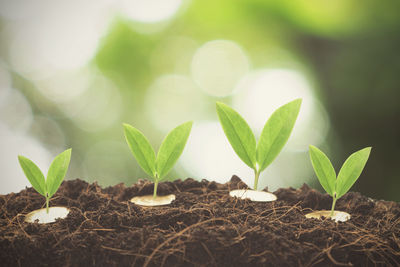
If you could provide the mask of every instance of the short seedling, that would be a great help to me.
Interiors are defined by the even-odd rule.
[[[55,194],[64,178],[69,166],[71,155],[71,149],[68,149],[55,157],[49,168],[46,181],[43,174],[36,164],[27,158],[23,156],[18,156],[19,162],[27,178],[35,190],[40,194],[46,198],[46,204],[45,215],[40,215],[45,209],[38,210],[31,213],[26,216],[26,219],[33,218],[39,219],[39,222],[52,222],[55,220],[54,216],[61,217],[68,214],[68,209],[61,207],[55,207],[51,210],[49,207],[49,202],[51,197]],[[44,216],[41,221],[40,216]]]
[[[260,173],[268,167],[278,155],[287,141],[291,133],[298,115],[302,101],[301,99],[297,99],[278,108],[271,116],[266,123],[261,133],[258,144],[252,131],[249,126],[239,113],[224,103],[217,102],[217,112],[224,131],[232,147],[242,161],[247,165],[254,170],[255,176],[254,185],[254,189],[257,190]],[[250,191],[240,191],[239,194],[244,194],[249,195]],[[231,195],[239,196],[234,191]],[[242,199],[248,197],[242,195]],[[258,191],[256,197],[260,195]]]
[[[192,126],[192,122],[187,122],[172,130],[164,139],[158,151],[157,157],[147,138],[139,130],[128,124],[124,124],[124,129],[125,137],[133,155],[142,169],[150,176],[154,179],[154,188],[153,197],[145,196],[133,198],[131,201],[141,205],[145,205],[152,206],[169,204],[176,197],[172,195],[161,197],[157,197],[157,187],[159,182],[163,180],[172,168],[182,153],[188,139]]]
[[[330,211],[319,211],[308,214],[305,216],[312,218],[318,218],[322,216],[331,218],[337,221],[340,219],[335,219],[336,215],[340,217],[341,212],[334,211],[337,200],[349,191],[349,190],[359,177],[370,155],[371,147],[364,148],[350,155],[341,168],[337,177],[336,178],[336,173],[328,157],[320,150],[314,146],[310,145],[309,148],[310,159],[315,172],[324,190],[333,198],[332,207]],[[346,216],[342,216],[342,221],[346,221],[351,216],[345,212]]]

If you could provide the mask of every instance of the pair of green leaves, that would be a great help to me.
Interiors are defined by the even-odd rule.
[[[319,180],[322,186],[328,194],[332,196],[334,199],[338,199],[344,195],[352,186],[360,176],[365,165],[370,155],[371,147],[364,148],[350,155],[343,165],[339,172],[338,176],[336,178],[336,173],[328,157],[320,150],[314,146],[310,145],[309,150],[312,165]]]
[[[263,129],[257,145],[254,134],[249,126],[239,113],[224,103],[217,102],[217,112],[224,131],[231,145],[241,160],[256,172],[256,182],[259,173],[269,166],[278,155],[287,141],[291,133],[298,115],[302,101],[301,99],[297,99],[278,108],[271,116],[266,123]],[[255,182],[255,190],[257,185]]]
[[[55,194],[64,178],[69,166],[71,155],[71,149],[68,149],[55,157],[49,168],[46,181],[43,174],[36,164],[29,159],[23,156],[18,156],[19,162],[27,178],[37,192],[42,195],[47,199],[51,198]]]
[[[192,125],[192,122],[186,122],[172,130],[165,138],[162,143],[158,152],[157,157],[149,141],[139,130],[128,124],[124,124],[124,131],[126,140],[135,158],[143,170],[157,181],[162,180],[172,168],[182,153],[190,133]]]

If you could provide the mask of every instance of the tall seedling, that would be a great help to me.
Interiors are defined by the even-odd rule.
[[[278,155],[287,141],[291,133],[298,115],[302,101],[301,99],[297,99],[280,107],[270,116],[263,129],[257,145],[253,132],[249,126],[239,113],[224,103],[218,102],[216,104],[218,116],[224,131],[232,147],[241,160],[247,165],[254,170],[255,176],[254,185],[254,189],[257,190],[260,173],[268,167]]]
[[[172,168],[182,153],[188,139],[192,125],[191,121],[182,124],[174,129],[166,136],[161,145],[158,152],[157,157],[149,141],[139,130],[128,124],[123,124],[125,136],[127,142],[133,155],[144,172],[148,174],[154,180],[154,187],[153,198],[156,198],[157,194],[157,187],[159,182],[163,180]]]

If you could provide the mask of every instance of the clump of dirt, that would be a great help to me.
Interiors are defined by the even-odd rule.
[[[160,183],[158,191],[161,195],[174,193],[177,199],[169,206],[146,208],[128,202],[133,196],[152,194],[153,184],[142,180],[128,188],[121,184],[103,189],[95,183],[89,184],[80,180],[65,181],[51,201],[52,206],[66,206],[72,210],[67,218],[48,225],[24,223],[24,215],[33,210],[43,207],[44,199],[31,188],[15,193],[0,196],[0,266],[213,266],[400,266],[400,203],[373,200],[352,191],[337,201],[337,209],[349,212],[353,217],[345,223],[336,223],[330,220],[305,219],[304,215],[312,210],[330,208],[331,198],[304,185],[298,189],[280,189],[274,192],[278,197],[278,201],[263,203],[229,197],[229,190],[247,187],[238,177],[234,176],[227,184],[220,184],[204,180],[198,181],[191,179]]]

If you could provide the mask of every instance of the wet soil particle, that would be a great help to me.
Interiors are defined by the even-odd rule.
[[[16,194],[0,195],[0,266],[400,266],[400,203],[373,200],[352,191],[337,201],[337,209],[348,212],[352,215],[351,221],[343,223],[336,223],[330,220],[305,219],[304,215],[313,210],[330,208],[331,198],[312,189],[305,185],[298,189],[280,189],[274,192],[278,197],[278,201],[267,203],[256,203],[229,197],[229,190],[247,187],[238,177],[234,176],[231,181],[225,184],[190,179],[161,183],[158,190],[161,195],[174,193],[177,198],[169,207],[144,208],[128,202],[133,196],[151,194],[153,187],[151,183],[142,180],[128,188],[121,184],[103,189],[95,183],[89,184],[80,180],[65,181],[51,201],[52,206],[66,206],[72,210],[67,218],[48,225],[24,223],[24,215],[35,209],[43,207],[44,199],[30,187]]]

